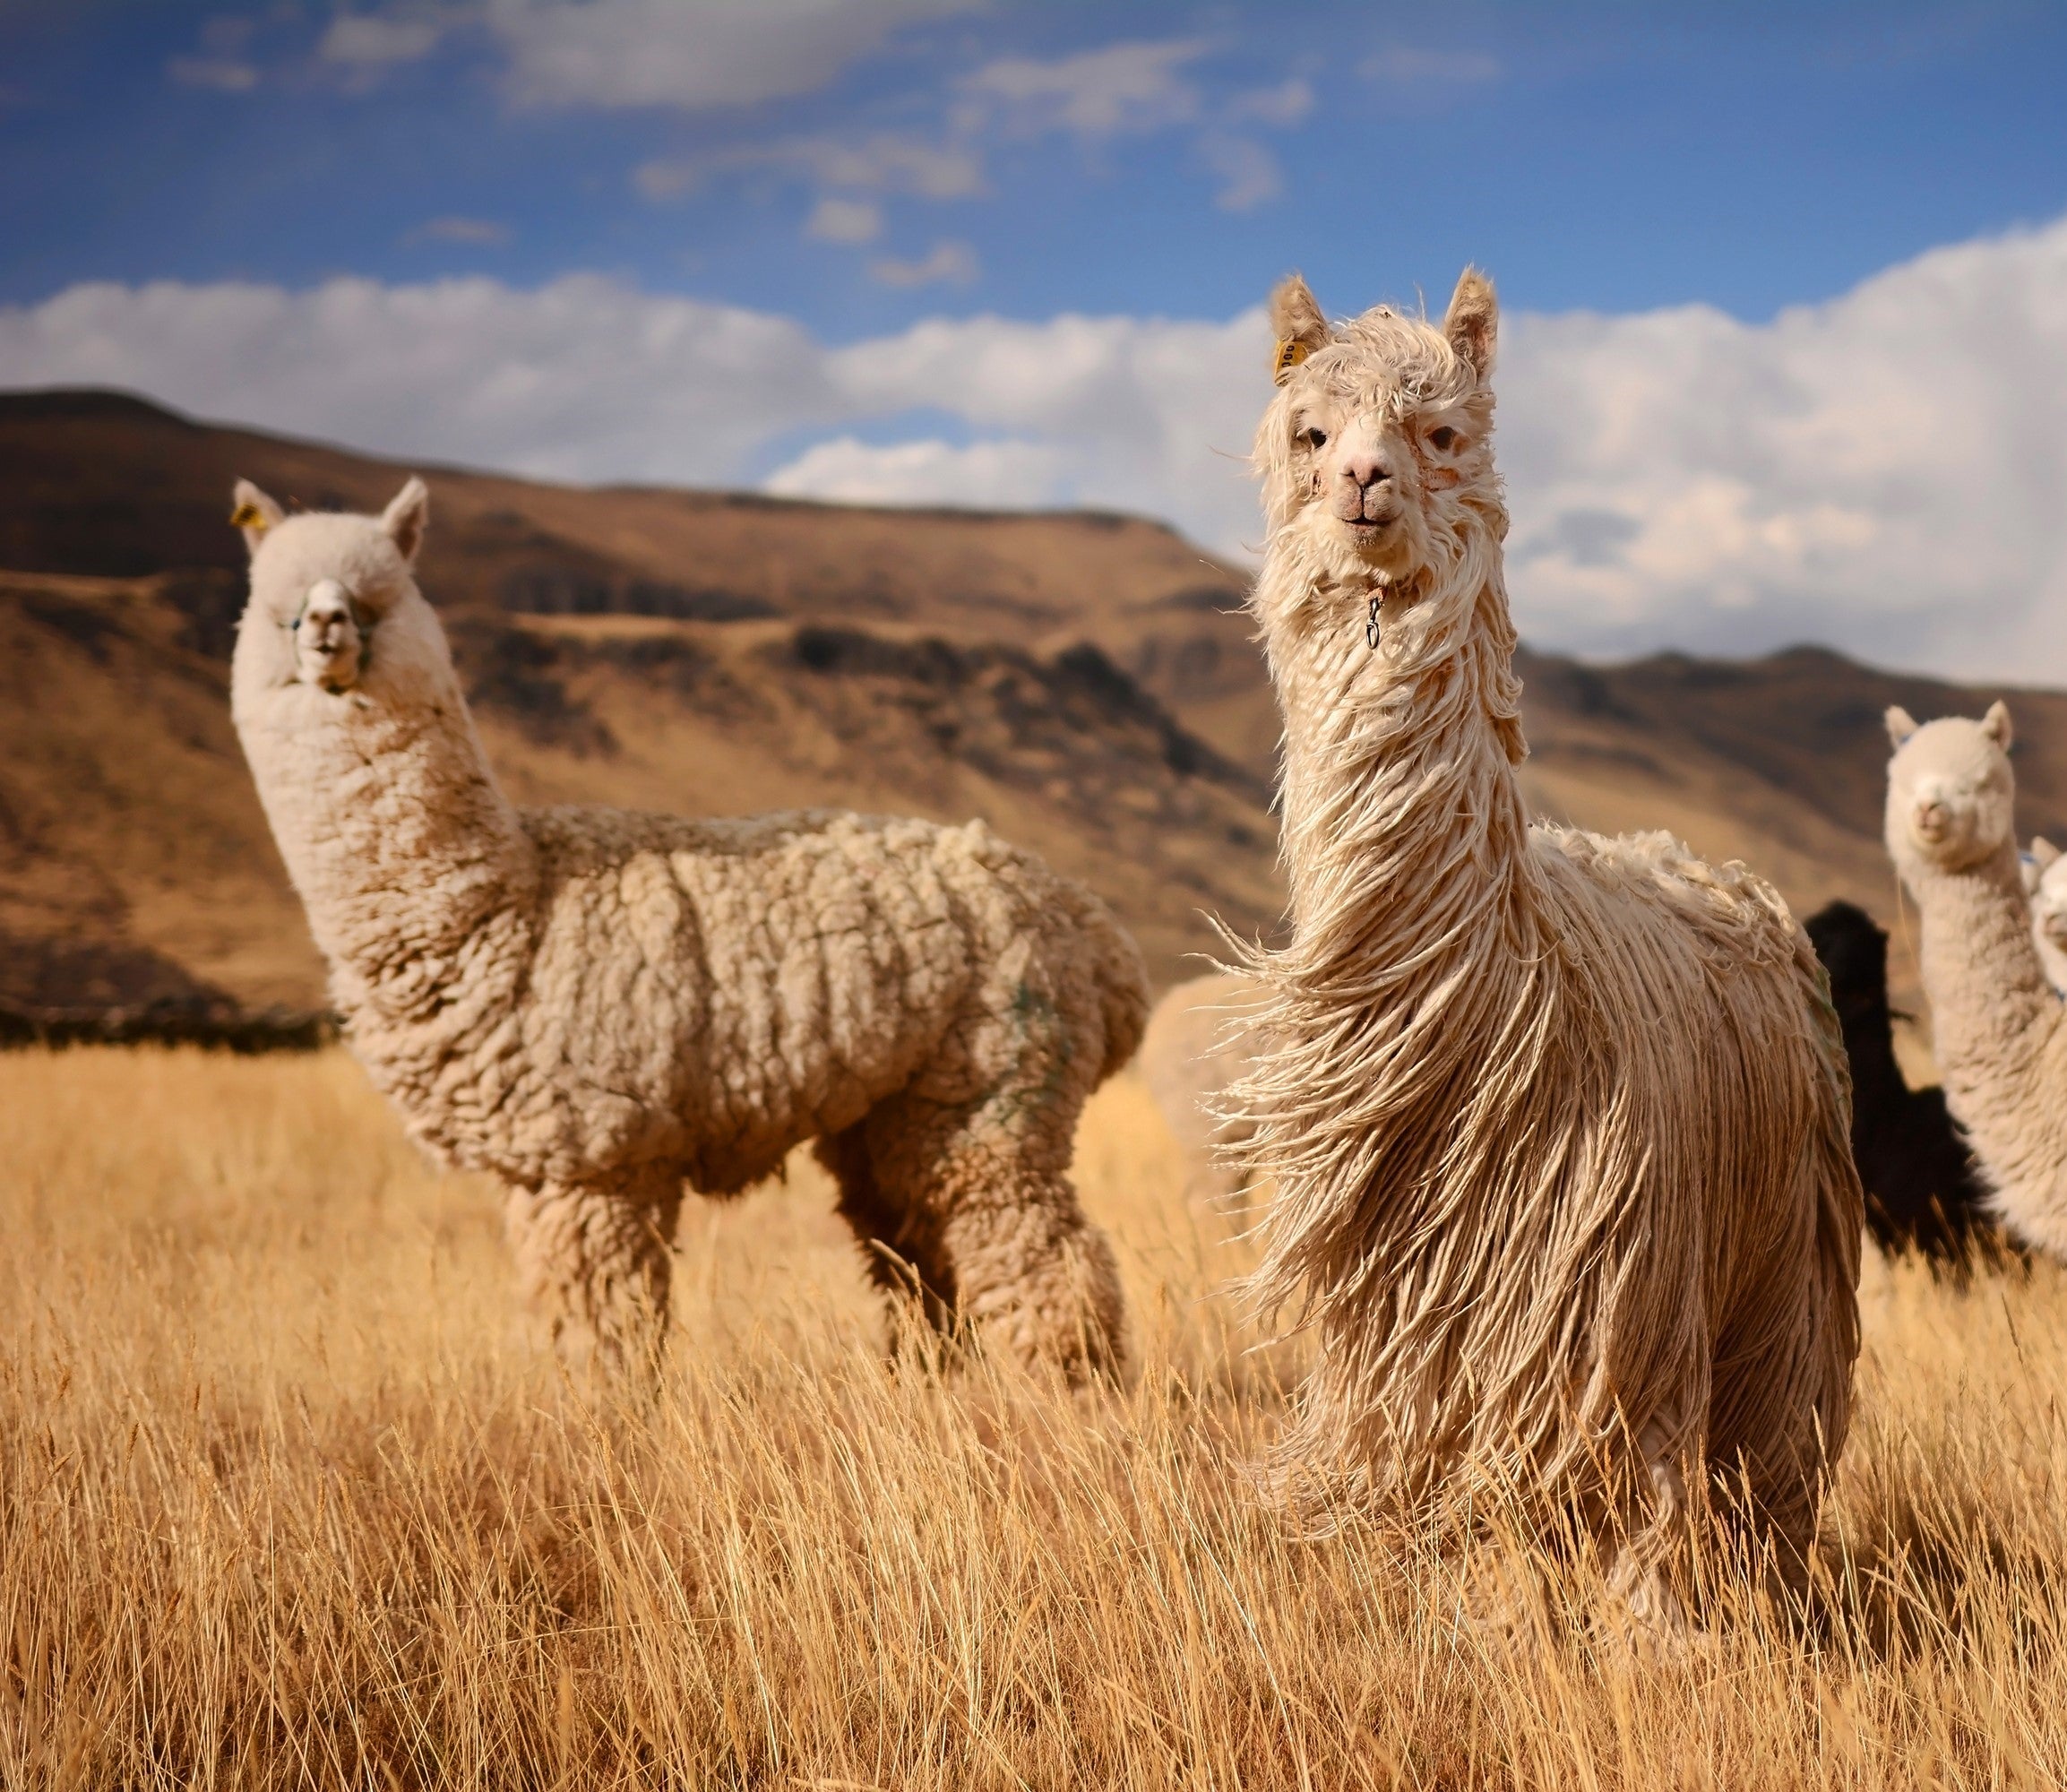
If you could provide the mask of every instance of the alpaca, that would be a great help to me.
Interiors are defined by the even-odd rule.
[[[1275,1189],[1253,1290],[1269,1307],[1299,1300],[1319,1348],[1275,1465],[1278,1486],[1312,1511],[1373,1502],[1456,1519],[1494,1486],[1601,1544],[1627,1609],[1670,1626],[1678,1607],[1667,1556],[1688,1520],[1711,1511],[1740,1523],[1789,1583],[1800,1584],[1824,1474],[1845,1439],[1856,1352],[1862,1195],[1850,1155],[1844,1046],[1813,952],[1776,892],[1740,866],[1707,866],[1663,833],[1613,839],[1525,821],[1514,769],[1525,754],[1501,548],[1508,523],[1491,450],[1496,303],[1490,283],[1468,269],[1440,327],[1382,306],[1331,326],[1296,276],[1274,294],[1279,386],[1255,444],[1267,521],[1264,564],[1251,599],[1283,712],[1281,797],[1291,937],[1284,949],[1236,948],[1266,994],[1252,1028],[1259,1049],[1230,1106],[1255,1129],[1247,1153]]]
[[[438,1159],[494,1173],[508,1188],[506,1219],[523,1281],[598,1358],[621,1367],[657,1347],[667,1314],[672,1236],[684,1187],[725,1196],[779,1170],[791,1147],[812,1138],[879,1284],[918,1291],[937,1324],[967,1323],[1023,1357],[1053,1360],[1074,1376],[1119,1365],[1124,1312],[1114,1258],[1066,1177],[1075,1124],[1088,1093],[1131,1056],[1144,1026],[1148,994],[1140,952],[1098,899],[975,822],[960,828],[819,810],[703,822],[598,808],[514,809],[495,784],[455,677],[444,635],[411,571],[428,520],[426,489],[413,478],[382,516],[295,514],[240,481],[236,515],[251,549],[251,589],[232,668],[234,718],[270,823],[323,953],[352,1050]]]
[[[2030,905],[2035,943],[2048,980],[2056,992],[2067,992],[2067,861],[2057,848],[2042,837],[2032,838],[2028,855],[2020,861],[2024,884]]]
[[[1187,1190],[1208,1199],[1225,1199],[1236,1193],[1245,1180],[1237,1155],[1248,1129],[1217,1112],[1227,1090],[1246,1064],[1241,1030],[1246,1010],[1261,993],[1239,976],[1216,972],[1193,978],[1168,990],[1151,1010],[1138,1061],[1141,1074],[1187,1163]]]
[[[1909,1089],[1895,1059],[1886,978],[1887,934],[1863,909],[1837,900],[1809,918],[1804,928],[1829,976],[1832,1001],[1842,1028],[1852,1082],[1852,1146],[1865,1191],[1866,1224],[1878,1245],[1890,1254],[1914,1248],[1933,1262],[1962,1267],[1976,1254],[1994,1254],[1999,1242],[1986,1210],[1986,1187],[1971,1151],[1949,1114],[1942,1088]]]
[[[1904,710],[1891,707],[1885,717],[1894,751],[1889,767],[1884,838],[1894,865],[1920,916],[1919,961],[1947,1107],[1965,1130],[1992,1187],[1991,1209],[2017,1237],[2056,1255],[2067,1255],[2067,1012],[2049,982],[2038,955],[2013,833],[2014,778],[2009,757],[2013,730],[2008,708],[1998,701],[1980,721],[1950,717],[1919,726]]]

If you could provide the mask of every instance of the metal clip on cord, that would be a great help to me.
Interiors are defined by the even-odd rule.
[[[1366,630],[1367,644],[1371,650],[1375,650],[1381,646],[1382,634],[1380,614],[1382,600],[1382,595],[1374,594],[1370,598]]]

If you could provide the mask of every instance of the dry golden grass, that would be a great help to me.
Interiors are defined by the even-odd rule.
[[[1562,1580],[1571,1620],[1505,1634],[1468,1615],[1484,1576],[1365,1528],[1321,1542],[1290,1536],[1250,1494],[1241,1466],[1276,1420],[1285,1356],[1261,1351],[1212,1291],[1240,1258],[1221,1224],[1186,1210],[1178,1161],[1138,1083],[1123,1077],[1087,1118],[1078,1167],[1089,1204],[1122,1241],[1141,1368],[1125,1393],[1074,1397],[979,1366],[942,1377],[883,1361],[884,1326],[816,1174],[685,1219],[673,1371],[657,1402],[613,1410],[563,1380],[511,1300],[489,1190],[425,1169],[349,1062],[83,1052],[0,1060],[0,1786],[51,1786],[1577,1787],[2059,1785],[2067,1770],[2061,1581],[2067,1572],[2067,1436],[2053,1394],[2067,1362],[2067,1282],[2051,1270],[1952,1290],[1908,1268],[1873,1269],[1859,1420],[1843,1478],[1821,1610],[1804,1629],[1727,1590],[1696,1645],[1665,1660],[1633,1656],[1589,1626],[1583,1573]]]

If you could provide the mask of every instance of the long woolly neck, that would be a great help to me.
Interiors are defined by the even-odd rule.
[[[1271,554],[1258,592],[1268,651],[1286,715],[1282,801],[1294,940],[1279,959],[1279,973],[1322,981],[1339,995],[1349,983],[1366,994],[1417,981],[1417,972],[1515,897],[1528,833],[1513,767],[1524,753],[1499,544],[1489,529],[1477,529],[1441,581],[1345,592],[1289,550]],[[1380,646],[1370,648],[1356,603],[1380,596]]]
[[[238,721],[266,813],[317,941],[334,968],[339,1000],[349,1011],[366,1003],[399,1019],[431,1006],[487,929],[500,931],[526,913],[537,874],[534,850],[492,775],[449,662],[440,651],[429,663],[392,668],[361,689],[338,696],[297,684],[265,691],[238,703]]]
[[[1977,866],[1956,873],[1931,872],[1904,878],[1921,909],[1921,971],[1932,1007],[1934,1046],[1956,1115],[1984,1134],[1996,1119],[1998,1105],[2021,1106],[2021,1086],[2035,1074],[2062,1024],[2063,1007],[2046,978],[2035,945],[2013,844],[2005,843],[1993,857]]]
[[[1284,857],[1292,886],[1292,938],[1283,949],[1247,955],[1267,996],[1253,1025],[1262,1041],[1227,1107],[1253,1128],[1243,1160],[1275,1185],[1250,1292],[1268,1305],[1298,1299],[1331,1340],[1304,1406],[1300,1436],[1320,1449],[1341,1448],[1345,1425],[1377,1424],[1380,1407],[1411,1430],[1465,1425],[1442,1354],[1389,1357],[1400,1314],[1387,1303],[1436,1299],[1447,1254],[1500,1248],[1474,1206],[1493,1181],[1515,1211],[1540,1213],[1560,1159],[1507,1151],[1485,1106],[1492,1062],[1511,1090],[1528,1090],[1561,1039],[1560,953],[1544,939],[1545,874],[1535,862],[1513,767],[1524,753],[1496,528],[1468,535],[1444,576],[1393,589],[1346,591],[1285,551],[1269,555],[1256,599],[1284,711]],[[1382,597],[1379,647],[1367,646],[1364,615],[1371,595]]]

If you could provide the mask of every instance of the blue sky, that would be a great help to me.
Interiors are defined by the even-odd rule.
[[[1505,306],[1501,393],[1517,612],[1539,642],[1608,654],[1671,644],[1742,652],[1818,637],[1884,660],[2067,678],[2067,5],[1012,4],[978,0],[0,0],[0,383],[131,385],[192,410],[388,452],[569,478],[732,484],[835,500],[1115,505],[1159,515],[1234,556],[1253,548],[1256,506],[1239,462],[1264,396],[1262,295],[1295,265],[1338,314],[1390,297],[1439,305],[1467,260],[1494,272]]]
[[[529,285],[575,267],[792,315],[836,341],[942,312],[1037,317],[1068,309],[1226,316],[1294,263],[1347,304],[1446,278],[1468,258],[1492,267],[1512,305],[1625,311],[1700,299],[1751,320],[1830,295],[1919,250],[2067,210],[2067,7],[2046,5],[1176,5],[727,4],[771,22],[698,49],[694,4],[590,5],[589,41],[555,42],[549,15],[581,4],[397,4],[342,17],[327,4],[15,3],[0,11],[0,298],[28,302],[78,280],[249,277],[301,286],[342,271],[408,280],[470,271]],[[650,49],[662,12],[682,19],[679,80]]]

